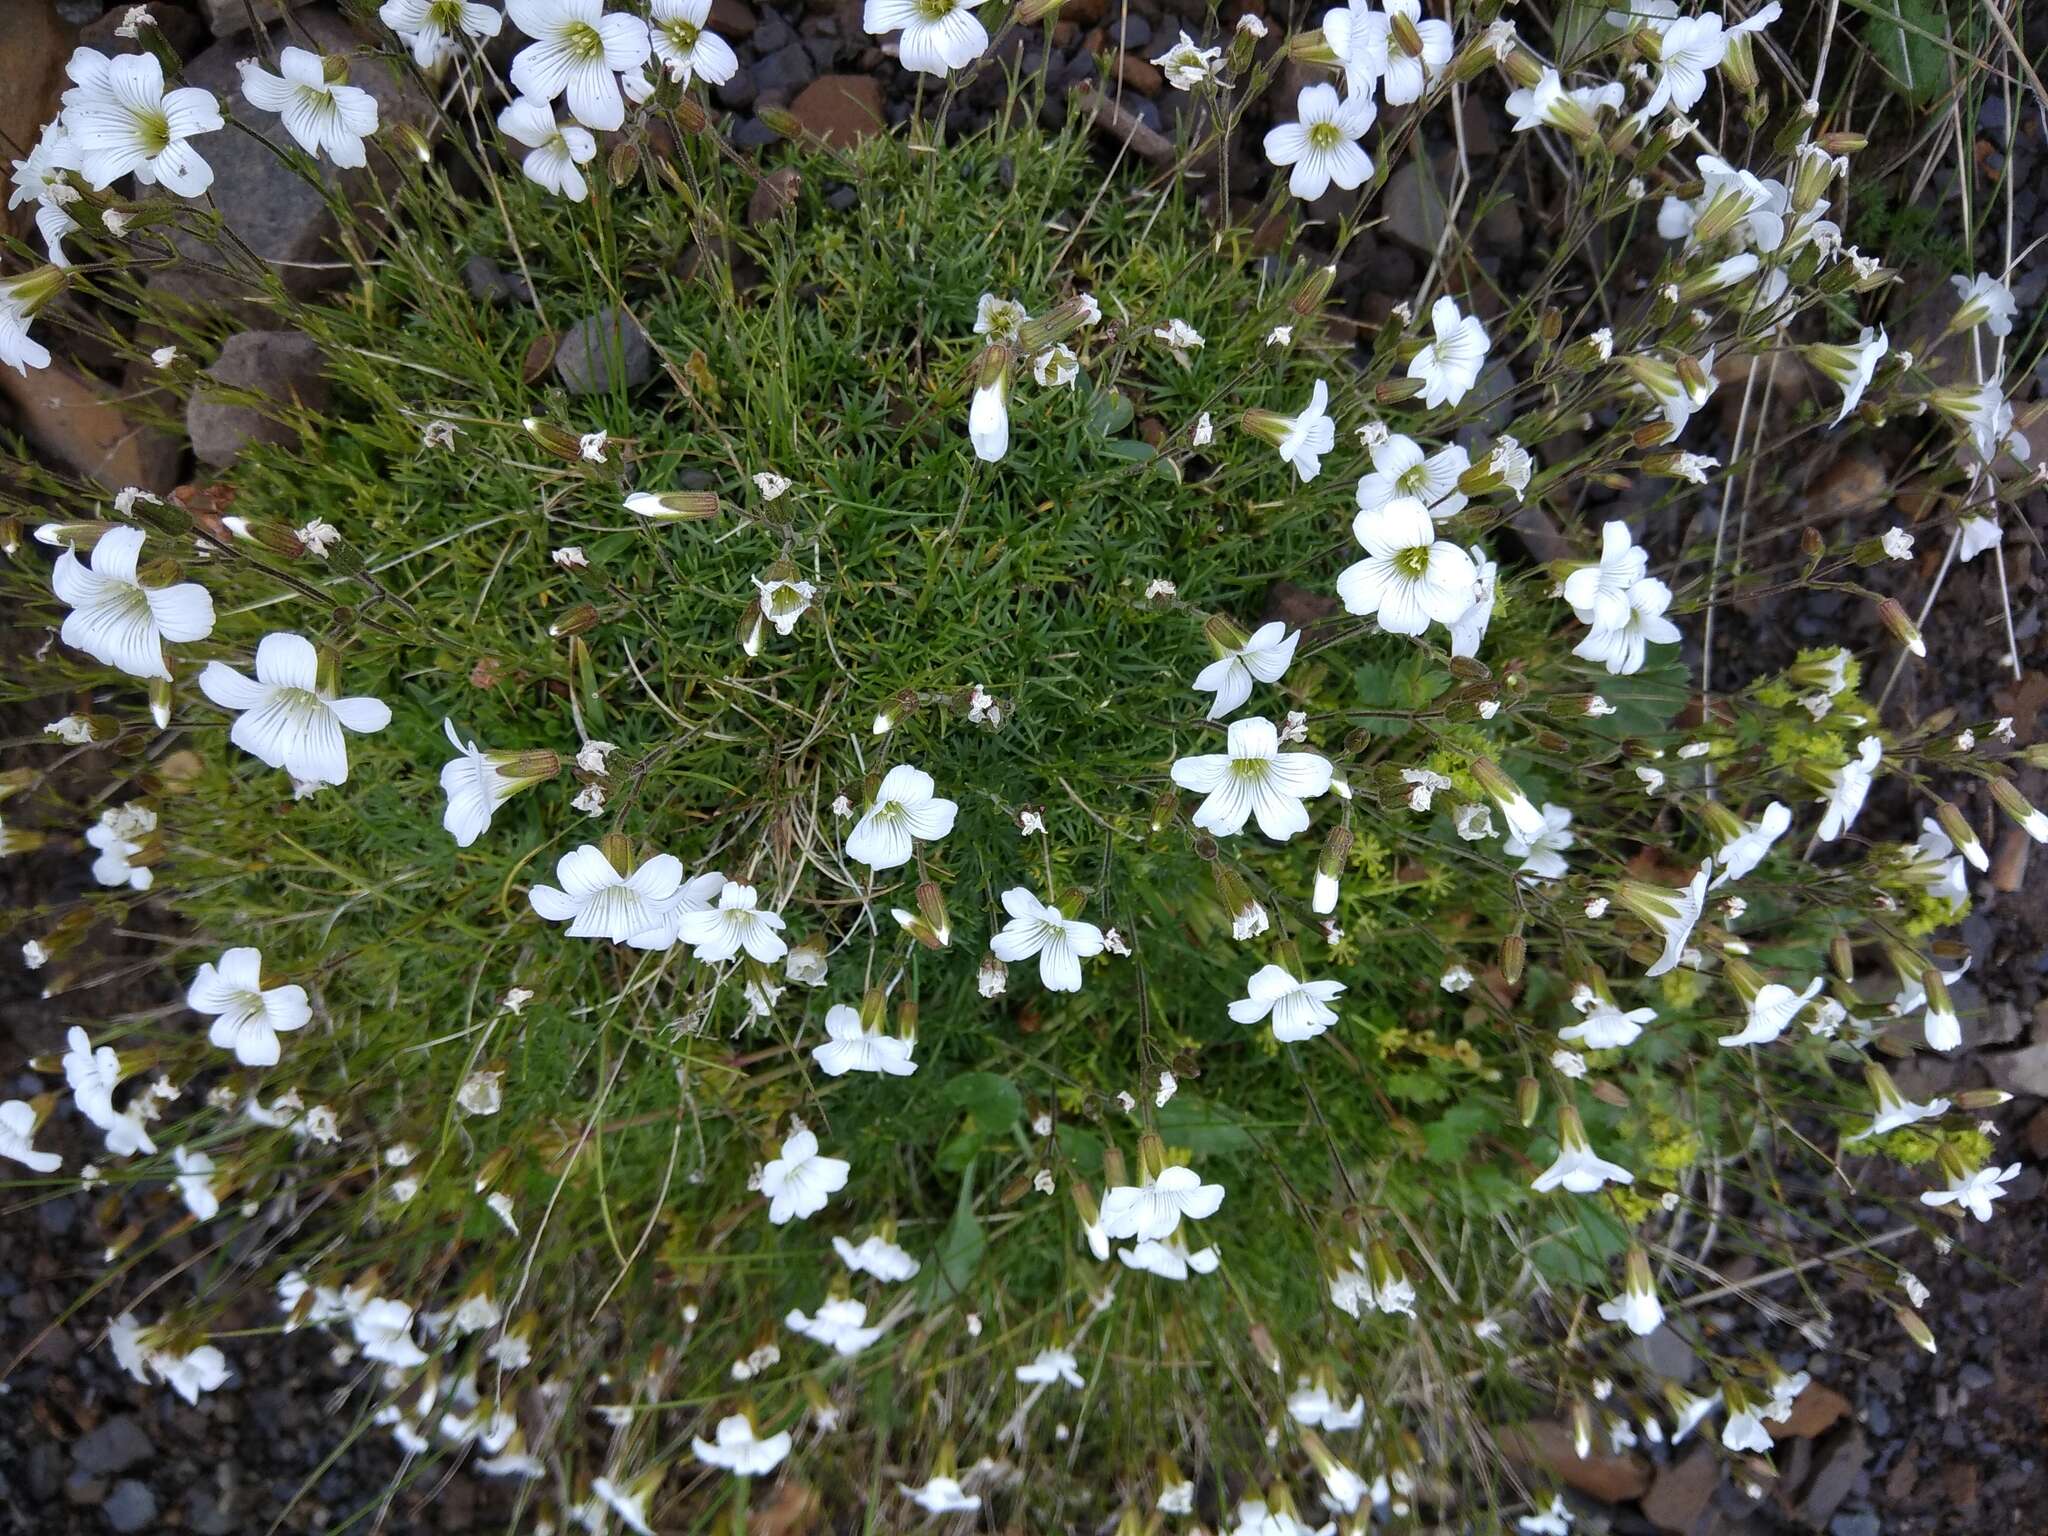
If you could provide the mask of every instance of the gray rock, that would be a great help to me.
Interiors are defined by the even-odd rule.
[[[2048,1044],[2036,1044],[2014,1051],[1983,1054],[1979,1059],[1994,1085],[2012,1094],[2048,1098]]]
[[[215,175],[210,193],[231,231],[269,264],[286,290],[301,297],[347,280],[348,269],[336,266],[338,224],[319,192],[248,133],[223,132],[207,135],[200,146]],[[381,140],[402,123],[427,131],[435,120],[434,104],[389,62],[361,55],[362,37],[336,13],[320,5],[295,12],[293,35],[274,29],[271,44],[310,46],[328,54],[354,55],[350,80],[378,100]],[[243,259],[225,244],[209,244],[199,230],[173,230],[171,240],[186,260],[150,275],[152,293],[208,311],[230,303],[250,326],[261,324],[276,312],[247,302],[251,281],[227,279],[195,268],[193,261],[232,268]],[[251,108],[241,96],[237,62],[256,51],[245,25],[240,34],[216,43],[187,63],[185,83],[205,88],[232,105],[240,118],[277,142],[289,142],[276,116]],[[377,182],[396,175],[388,158],[372,148],[366,169],[343,171],[320,161],[321,179],[344,196],[368,228],[379,218],[372,195]],[[240,11],[240,0],[212,0],[217,9]]]
[[[295,331],[246,331],[229,338],[213,365],[206,370],[187,405],[186,420],[195,455],[204,463],[217,468],[231,464],[253,442],[289,446],[298,442],[298,433],[288,414],[298,407],[317,412],[327,404],[328,388],[318,347],[311,339]]]
[[[199,9],[214,37],[223,38],[249,31],[252,12],[261,24],[267,25],[280,17],[285,9],[285,0],[198,0]],[[293,0],[294,4],[304,0]]]
[[[1800,1499],[1798,1510],[1800,1521],[1816,1530],[1825,1529],[1853,1488],[1868,1459],[1868,1447],[1860,1428],[1850,1425],[1830,1436],[1823,1447],[1817,1449],[1815,1470]]]
[[[1384,186],[1382,205],[1387,214],[1386,230],[1424,254],[1433,254],[1446,228],[1448,213],[1445,189],[1428,163],[1410,159],[1395,171]]]
[[[1682,1384],[1690,1381],[1699,1368],[1698,1356],[1694,1348],[1667,1323],[1646,1338],[1633,1341],[1632,1349],[1654,1373]]]
[[[1867,1510],[1837,1515],[1828,1527],[1829,1536],[1881,1536],[1882,1530],[1881,1522],[1876,1514]]]
[[[555,368],[558,380],[571,394],[590,395],[637,387],[652,378],[654,361],[650,343],[638,324],[622,310],[612,308],[582,318],[563,334],[556,353]]]
[[[145,1484],[131,1478],[117,1483],[102,1506],[102,1513],[113,1531],[132,1534],[148,1529],[156,1522],[158,1508],[155,1496]]]
[[[155,1446],[137,1418],[124,1413],[108,1419],[75,1443],[72,1448],[73,1472],[94,1476],[109,1476],[123,1472],[157,1454]]]

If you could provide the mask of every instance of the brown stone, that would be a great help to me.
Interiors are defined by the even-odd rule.
[[[191,11],[166,0],[147,0],[141,7],[150,15],[157,34],[181,59],[193,56],[208,40],[200,19]],[[129,11],[136,8],[134,0],[124,0],[95,21],[88,23],[79,32],[78,43],[110,54],[133,51],[136,42],[116,35],[117,29],[124,25]]]
[[[8,24],[0,30],[0,122],[0,145],[9,148],[9,160],[26,154],[39,138],[42,126],[55,116],[66,81],[63,68],[73,46],[73,32],[55,15],[55,7],[45,2],[9,8]],[[28,201],[10,215],[7,224],[16,234],[26,236],[33,228],[34,204]]]
[[[1494,1432],[1495,1444],[1510,1461],[1539,1467],[1579,1491],[1610,1504],[1640,1498],[1650,1486],[1650,1467],[1643,1457],[1630,1453],[1592,1454],[1584,1458],[1577,1457],[1570,1428],[1560,1422],[1537,1420],[1504,1427]]]
[[[1794,1401],[1790,1415],[1782,1422],[1766,1422],[1766,1427],[1774,1440],[1816,1437],[1850,1412],[1850,1404],[1842,1395],[1822,1383],[1810,1382]]]
[[[1873,510],[1882,505],[1888,497],[1889,478],[1883,466],[1871,454],[1851,453],[1838,460],[1823,476],[1813,492],[1806,511],[1808,519],[1823,526],[1831,520]]]
[[[100,385],[59,360],[24,377],[10,369],[0,367],[0,388],[20,413],[22,433],[44,452],[113,491],[132,485],[157,494],[167,494],[176,484],[180,450],[170,437],[131,422],[108,398]]]
[[[1711,1499],[1720,1477],[1718,1462],[1710,1446],[1698,1442],[1683,1459],[1658,1467],[1641,1505],[1644,1516],[1661,1531],[1690,1533]]]
[[[870,75],[823,75],[806,86],[791,105],[791,112],[807,132],[837,147],[849,147],[879,132],[884,124],[881,82]]]
[[[794,206],[801,188],[801,175],[793,168],[786,167],[764,175],[757,184],[748,204],[747,221],[751,227],[759,227],[785,217]]]
[[[729,43],[738,43],[751,38],[756,30],[757,19],[752,9],[741,0],[712,0],[708,18],[708,27]]]
[[[1162,69],[1144,58],[1128,51],[1120,51],[1116,58],[1117,75],[1125,86],[1147,96],[1156,96],[1165,84]]]

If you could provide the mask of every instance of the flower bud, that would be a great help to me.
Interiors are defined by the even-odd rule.
[[[1883,626],[1897,642],[1916,657],[1924,658],[1927,653],[1924,640],[1918,627],[1895,598],[1885,598],[1878,604],[1878,617]]]
[[[1974,830],[1957,807],[1950,802],[1942,801],[1936,807],[1936,820],[1946,835],[1971,866],[1981,872],[1989,868],[1988,856]]]
[[[944,947],[950,943],[950,923],[943,891],[935,882],[926,881],[919,884],[916,891],[918,909],[925,921],[937,936],[939,946]]]
[[[1344,64],[1329,44],[1323,30],[1315,29],[1293,34],[1288,40],[1285,52],[1290,61],[1334,67]]]
[[[1893,1310],[1897,1321],[1915,1344],[1930,1354],[1938,1354],[1938,1346],[1935,1337],[1925,1320],[1914,1309],[1896,1305]]]
[[[1029,26],[1050,19],[1055,19],[1066,0],[1020,0],[1012,13],[1012,20],[1020,25]]]
[[[1951,1097],[1956,1108],[1969,1112],[1978,1112],[1999,1107],[2011,1101],[2014,1095],[2001,1089],[1969,1089],[1956,1093]]]
[[[707,491],[677,491],[663,493],[637,492],[625,497],[625,509],[651,521],[697,521],[715,519],[720,513],[720,502],[716,493]]]
[[[1518,1081],[1516,1095],[1517,1114],[1520,1125],[1525,1128],[1534,1124],[1540,1110],[1541,1100],[1540,1082],[1533,1076],[1523,1076]]]
[[[522,428],[544,451],[566,462],[577,463],[583,462],[581,440],[578,435],[554,424],[534,417],[522,419]]]
[[[598,624],[600,617],[597,609],[589,603],[579,603],[567,609],[549,629],[550,636],[556,638],[579,635],[588,632]]]
[[[1382,380],[1375,386],[1374,395],[1376,402],[1381,405],[1393,405],[1415,398],[1422,393],[1423,381],[1411,377],[1404,376]]]
[[[2048,816],[2035,807],[2010,780],[2000,777],[1990,779],[1990,790],[1999,807],[2036,842],[2048,842]]]
[[[1153,803],[1149,823],[1151,832],[1157,834],[1177,818],[1179,806],[1178,796],[1172,789],[1161,791]]]
[[[1523,975],[1526,959],[1527,943],[1519,924],[1516,929],[1504,938],[1499,951],[1498,966],[1504,981],[1511,987],[1518,984]]]
[[[1331,290],[1336,274],[1335,265],[1325,265],[1314,270],[1303,283],[1290,302],[1291,311],[1298,316],[1305,318],[1319,311]]]
[[[1312,911],[1319,915],[1327,915],[1334,911],[1339,893],[1339,883],[1353,844],[1353,835],[1348,826],[1341,824],[1332,828],[1326,840],[1317,864],[1312,899]]]

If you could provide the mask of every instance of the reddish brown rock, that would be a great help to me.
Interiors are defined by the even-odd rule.
[[[1128,51],[1120,51],[1117,56],[1116,65],[1118,76],[1126,87],[1147,96],[1156,96],[1165,84],[1162,70],[1145,58]]]
[[[884,123],[881,84],[870,75],[824,75],[808,84],[791,105],[790,110],[807,132],[836,146],[848,147],[880,131]]]
[[[176,486],[179,452],[176,443],[163,434],[138,426],[113,405],[100,385],[58,360],[46,369],[32,370],[25,378],[11,369],[0,368],[0,388],[19,412],[23,434],[42,451],[113,491],[132,485],[162,495]]]
[[[1719,1467],[1711,1446],[1698,1442],[1683,1459],[1658,1468],[1641,1505],[1644,1516],[1661,1531],[1690,1533],[1711,1499],[1720,1477]]]
[[[1616,1503],[1641,1497],[1650,1486],[1650,1466],[1642,1456],[1627,1453],[1576,1455],[1571,1432],[1562,1422],[1538,1420],[1504,1427],[1495,1431],[1495,1443],[1508,1460],[1540,1467],[1570,1486],[1604,1502]]]
[[[1820,1382],[1810,1382],[1794,1401],[1789,1417],[1781,1423],[1767,1421],[1766,1427],[1774,1440],[1816,1437],[1850,1412],[1850,1403],[1840,1394]]]
[[[757,28],[757,19],[751,8],[741,0],[712,0],[708,18],[708,25],[712,31],[730,43],[737,43],[750,39]]]

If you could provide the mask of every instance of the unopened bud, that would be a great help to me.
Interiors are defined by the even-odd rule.
[[[1520,1125],[1525,1128],[1533,1125],[1540,1111],[1541,1099],[1541,1086],[1534,1076],[1524,1076],[1518,1080],[1516,1095],[1517,1114]]]
[[[624,503],[627,510],[652,521],[698,521],[716,518],[720,510],[719,497],[712,491],[675,491],[662,493],[638,492],[626,497]]]
[[[579,635],[587,632],[596,626],[600,618],[598,610],[590,603],[579,603],[566,610],[549,629],[550,636],[556,638]]]
[[[1989,868],[1988,855],[1974,831],[1957,806],[1944,800],[1936,807],[1936,820],[1956,848],[1971,866],[1981,872]]]
[[[1312,272],[1289,302],[1293,314],[1305,318],[1317,312],[1325,301],[1333,285],[1336,274],[1335,265],[1325,265]]]
[[[1519,927],[1503,939],[1499,953],[1498,966],[1504,981],[1511,987],[1518,984],[1524,972],[1527,948],[1525,937]]]
[[[1917,657],[1924,658],[1927,653],[1924,640],[1918,627],[1895,598],[1885,598],[1878,604],[1878,617],[1883,626],[1900,645]]]
[[[522,428],[544,451],[567,462],[582,462],[583,458],[580,437],[552,423],[537,418],[529,417],[522,420]]]
[[[2048,842],[2048,816],[2035,807],[2010,780],[2001,777],[1990,779],[1990,790],[1999,807],[2036,842]]]

